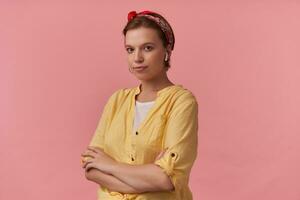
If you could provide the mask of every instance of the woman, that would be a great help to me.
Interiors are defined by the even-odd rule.
[[[123,31],[125,39],[125,48],[127,52],[130,72],[138,78],[141,82],[137,87],[120,89],[114,92],[108,100],[105,106],[96,130],[87,150],[82,155],[82,166],[85,170],[85,175],[87,179],[99,184],[98,198],[107,200],[118,199],[155,200],[192,200],[192,194],[188,186],[190,172],[197,155],[198,105],[195,96],[181,85],[174,84],[167,78],[167,72],[170,67],[170,56],[174,47],[175,39],[172,29],[168,22],[160,15],[151,11],[145,11],[138,13],[133,11],[128,14],[128,21]]]

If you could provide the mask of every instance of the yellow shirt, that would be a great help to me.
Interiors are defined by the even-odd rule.
[[[140,85],[136,87],[120,89],[114,92],[108,100],[104,108],[96,130],[89,145],[102,148],[109,155],[117,161],[134,165],[153,163],[161,167],[164,172],[169,176],[176,190],[165,192],[150,192],[138,194],[123,194],[115,191],[111,191],[101,185],[97,191],[98,200],[119,200],[124,199],[133,200],[192,200],[192,194],[188,185],[190,172],[197,155],[197,148],[198,142],[197,138],[198,126],[198,104],[195,96],[181,85],[176,85],[168,86],[158,91],[155,103],[137,129],[135,134],[133,134],[133,125],[135,110],[135,96],[141,92]],[[157,154],[168,147],[168,149],[160,159],[155,161]]]

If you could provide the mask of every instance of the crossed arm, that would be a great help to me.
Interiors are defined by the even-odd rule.
[[[160,167],[154,164],[133,165],[122,163],[115,162],[108,167],[104,168],[103,167],[103,171],[96,168],[91,168],[85,171],[85,175],[87,179],[98,184],[103,186],[113,191],[124,193],[139,193],[161,191],[169,191],[174,189],[173,185],[170,179],[163,171]]]
[[[99,170],[95,168],[93,168],[88,171],[85,172],[85,175],[88,180],[96,183],[107,188],[112,191],[115,191],[123,193],[141,193],[141,192],[127,184],[121,181],[115,177],[111,175],[106,174]]]

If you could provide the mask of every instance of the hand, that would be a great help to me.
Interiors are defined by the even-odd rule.
[[[155,159],[155,161],[160,159],[164,154],[167,150],[169,148],[165,148],[167,149],[162,150]]]
[[[101,148],[89,146],[85,152],[80,155],[84,157],[89,157],[89,159],[87,159],[83,160],[82,165],[83,168],[87,171],[92,168],[95,168],[101,170],[101,171],[109,174],[111,172],[109,172],[112,166],[116,164],[116,161],[104,152]]]

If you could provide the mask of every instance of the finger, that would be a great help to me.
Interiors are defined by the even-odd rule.
[[[165,149],[161,151],[160,154],[160,155],[164,154],[167,150],[168,149]]]
[[[90,163],[86,165],[85,170],[87,171],[92,168],[94,168],[94,167],[93,163]]]
[[[91,159],[87,161],[81,166],[84,168],[86,168],[87,165],[91,163],[93,163],[94,159]]]
[[[86,163],[87,161],[93,159],[90,157],[82,157],[80,161],[82,168]]]
[[[97,152],[94,152],[89,150],[82,154],[83,157],[88,156],[93,157],[91,158],[95,158],[97,154]]]
[[[162,150],[156,158],[156,160],[160,159],[164,154],[167,150],[169,148],[165,148],[167,149]]]
[[[101,152],[105,151],[101,148],[96,146],[91,146],[87,147],[90,148],[96,151],[101,151]]]
[[[86,156],[86,154],[93,152],[95,152],[90,150],[86,150],[80,155],[82,156]]]
[[[163,152],[161,152],[156,158],[156,160],[160,159],[162,156]]]
[[[82,166],[85,162],[85,161],[81,156],[80,163]]]
[[[81,159],[82,164],[86,162],[88,160],[92,159],[92,157],[90,156],[82,156]]]
[[[87,149],[91,150],[98,153],[99,152],[103,151],[102,150],[101,148],[92,146],[88,146]]]

